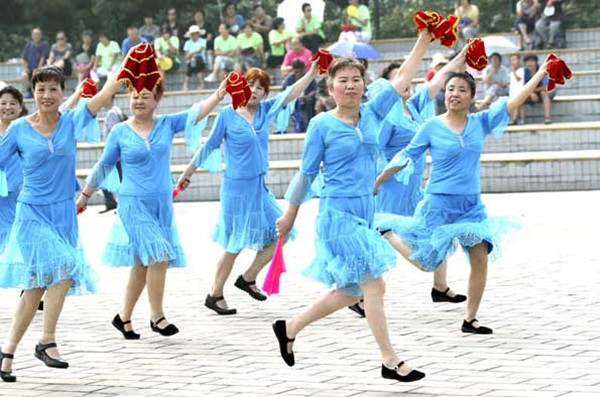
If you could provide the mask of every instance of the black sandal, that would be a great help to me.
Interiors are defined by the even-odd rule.
[[[360,316],[362,317],[366,317],[365,310],[360,305],[360,304],[362,301],[362,300],[353,305],[347,307],[349,309],[356,313]]]
[[[128,340],[136,340],[140,339],[140,334],[137,333],[132,330],[128,331],[125,330],[125,325],[131,323],[131,320],[126,321],[122,321],[119,314],[117,313],[113,319],[112,321],[112,325],[118,330],[122,333],[123,337]]]
[[[473,326],[473,323],[479,321],[476,319],[472,319],[474,320],[468,321],[464,320],[461,328],[463,333],[484,334],[492,334],[493,330],[490,328],[481,325],[477,327]]]
[[[287,365],[291,367],[295,365],[295,359],[293,351],[290,353],[288,353],[287,348],[287,344],[290,342],[294,342],[295,338],[291,339],[287,337],[286,321],[282,320],[278,320],[273,323],[272,327],[274,331],[276,337],[279,343],[280,351],[281,356]]]
[[[65,369],[69,367],[68,362],[58,359],[53,358],[48,355],[47,350],[48,349],[57,347],[57,344],[54,342],[46,344],[38,343],[35,348],[34,356],[46,364],[46,366],[54,368]]]
[[[434,302],[443,302],[460,303],[466,301],[467,297],[465,295],[457,294],[452,298],[448,293],[451,287],[448,287],[445,291],[441,292],[432,287],[431,293],[431,297]]]
[[[154,323],[151,319],[150,324],[151,330],[158,333],[163,336],[171,336],[176,334],[180,331],[179,330],[174,324],[170,324],[166,327],[162,329],[158,327],[158,324],[166,320],[165,317],[162,317],[155,322]]]
[[[209,294],[208,294],[205,301],[205,306],[210,309],[214,311],[220,315],[232,315],[237,313],[237,309],[233,308],[224,309],[218,306],[217,303],[219,301],[224,300],[224,296],[220,296],[214,297]]]
[[[396,380],[400,382],[412,382],[417,381],[425,377],[425,373],[414,369],[406,375],[401,375],[397,372],[401,366],[406,362],[402,361],[396,365],[393,369],[388,368],[382,364],[381,374],[383,378]]]
[[[0,378],[5,382],[9,383],[16,382],[16,376],[12,374],[12,371],[4,371],[0,370]],[[0,369],[2,365],[2,361],[5,359],[9,359],[14,360],[14,354],[4,353],[0,350]]]
[[[267,298],[267,296],[258,291],[254,291],[250,286],[256,285],[256,281],[246,281],[241,274],[235,282],[235,286],[240,289],[248,293],[253,299],[260,301],[265,301]]]

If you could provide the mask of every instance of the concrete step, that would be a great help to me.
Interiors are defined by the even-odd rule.
[[[501,153],[493,153],[483,154],[481,160],[481,184],[483,193],[582,190],[589,190],[600,189],[600,150],[586,150],[580,151]],[[195,201],[218,200],[222,174],[210,174],[201,170],[195,175],[189,188],[180,194],[176,200],[183,201]],[[279,199],[283,196],[291,180],[299,169],[300,163],[299,159],[289,161],[271,161],[269,172],[266,177],[266,181],[269,187]],[[175,179],[183,172],[185,165],[171,167]],[[90,169],[77,169],[77,176],[82,179],[88,175]],[[101,201],[99,196],[95,196],[90,204],[95,204]],[[430,159],[428,159],[428,169],[430,164]],[[427,170],[424,180],[427,178]]]

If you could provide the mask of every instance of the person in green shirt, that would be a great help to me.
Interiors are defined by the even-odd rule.
[[[248,69],[252,67],[263,67],[264,61],[264,43],[260,34],[254,31],[254,27],[251,21],[245,21],[242,26],[242,33],[237,36],[237,51],[238,61],[236,65],[235,70],[241,71],[243,73]]]
[[[302,15],[298,21],[296,30],[304,46],[312,52],[316,52],[325,41],[325,37],[321,27],[321,23],[316,16],[312,15],[312,6],[308,3],[304,3],[302,6]]]
[[[273,28],[269,33],[269,40],[271,48],[271,52],[267,60],[267,67],[274,69],[279,68],[283,62],[284,57],[286,52],[286,48],[293,36],[292,33],[285,30],[285,26],[284,19],[280,17],[273,19]]]
[[[355,27],[356,31],[345,31],[340,33],[339,41],[357,41],[363,43],[369,43],[372,36],[372,32],[370,20],[370,12],[368,7],[363,4],[359,4],[359,0],[348,0],[349,5],[345,12],[345,22]]]
[[[214,54],[215,56],[213,70],[211,74],[205,78],[205,82],[213,82],[217,81],[217,77],[219,77],[227,71],[231,71],[236,61],[237,50],[238,46],[236,38],[230,35],[229,27],[226,23],[221,23],[218,28],[219,34],[214,41]]]
[[[179,51],[179,38],[172,34],[172,30],[166,25],[161,26],[161,36],[155,40],[154,44],[157,60],[160,68],[167,72],[171,73],[178,70],[181,63]],[[164,58],[170,58],[172,62],[171,67],[164,69],[161,60]]]
[[[97,46],[95,56],[96,54],[94,65],[90,74],[91,78],[97,83],[107,78],[108,75],[119,65],[121,58],[121,51],[117,42],[110,40],[106,33],[100,32],[98,35],[99,41]]]

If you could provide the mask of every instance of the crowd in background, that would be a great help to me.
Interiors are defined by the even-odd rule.
[[[243,72],[252,67],[267,69],[275,83],[290,86],[308,69],[310,55],[331,38],[326,38],[319,20],[313,13],[310,3],[304,3],[299,11],[296,26],[286,26],[283,18],[269,16],[260,1],[255,1],[250,16],[239,13],[234,2],[226,3],[219,18],[207,18],[202,9],[193,14],[193,21],[181,22],[175,8],[167,8],[164,25],[157,26],[152,15],[144,15],[142,26],[127,26],[125,38],[120,41],[104,32],[93,33],[89,31],[82,32],[79,46],[72,45],[64,31],[57,31],[52,46],[43,40],[42,31],[37,28],[32,30],[31,36],[22,53],[22,75],[27,97],[32,96],[29,88],[31,76],[34,70],[46,64],[52,64],[62,68],[67,76],[76,76],[78,83],[88,76],[101,85],[132,47],[142,42],[153,43],[159,66],[167,83],[173,74],[180,71],[184,74],[181,90],[204,89],[206,83],[214,83],[233,70]],[[518,45],[520,49],[552,48],[564,46],[564,14],[562,10],[562,0],[519,0],[516,5],[515,28],[519,34]],[[507,95],[518,86],[526,82],[539,66],[536,56],[526,56],[522,68],[518,56],[512,56],[509,68],[503,65],[501,54],[490,54],[490,64],[483,74],[485,97],[477,106],[481,109],[486,108],[499,97]],[[348,6],[344,11],[338,40],[348,40],[368,43],[372,37],[370,11],[368,7],[357,0],[348,0]],[[319,82],[308,87],[304,95],[300,97],[294,117],[294,129],[299,132],[305,130],[307,122],[314,114],[331,108],[325,84]],[[465,40],[480,35],[480,9],[469,0],[458,0],[453,13],[460,17],[459,28],[460,37]],[[530,103],[543,103],[546,123],[551,121],[551,95],[540,87],[540,91],[530,97]],[[435,54],[426,81],[448,61],[443,54]],[[524,111],[520,110],[512,119],[514,123],[525,123]],[[443,98],[438,103],[438,112],[443,111]],[[376,77],[369,70],[366,76],[371,80]]]

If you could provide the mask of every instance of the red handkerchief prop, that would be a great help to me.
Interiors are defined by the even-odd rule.
[[[98,92],[96,83],[90,78],[87,78],[83,80],[82,85],[82,91],[80,96],[83,98],[92,98]]]
[[[330,65],[333,60],[333,58],[329,50],[321,48],[312,55],[309,60],[313,63],[317,58],[319,61],[319,74],[322,75],[326,73]]]
[[[262,289],[269,295],[279,293],[280,279],[282,273],[286,271],[282,250],[283,242],[281,237],[279,237],[275,249],[273,258],[264,281]]]
[[[246,80],[243,75],[237,72],[233,72],[226,76],[227,82],[226,91],[231,95],[232,99],[232,105],[235,110],[240,106],[245,106],[252,95],[250,88]]]
[[[440,39],[442,45],[448,47],[452,47],[458,39],[458,23],[459,19],[455,16],[451,15],[446,19],[440,14],[434,11],[427,11],[417,10],[414,15],[414,19],[417,30],[427,29],[435,39]]]
[[[125,81],[129,89],[134,90],[139,93],[145,89],[152,92],[162,79],[161,74],[158,68],[153,47],[148,43],[140,43],[130,51],[117,78],[117,82]]]
[[[174,188],[172,192],[172,199],[175,199],[183,190],[183,188],[179,187]]]
[[[76,212],[76,215],[78,215],[82,214],[85,210],[86,208],[84,207],[80,207],[82,208],[78,208]]]
[[[484,43],[482,39],[477,38],[475,39],[468,39],[467,44],[469,47],[466,54],[466,61],[467,65],[479,71],[483,70],[487,65],[487,56]]]
[[[558,58],[555,54],[551,53],[546,59],[548,63],[547,68],[548,78],[547,90],[550,91],[554,90],[557,84],[564,85],[566,79],[572,79],[572,73],[570,69],[562,59]]]
[[[459,18],[451,14],[442,24],[443,35],[441,38],[441,44],[446,47],[450,48],[454,46],[454,45],[458,40],[458,28]]]

